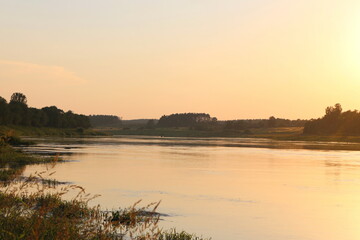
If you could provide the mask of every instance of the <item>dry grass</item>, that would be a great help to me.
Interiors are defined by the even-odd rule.
[[[16,178],[6,185],[2,187],[0,194],[0,239],[157,239],[162,233],[157,225],[159,218],[157,214],[141,215],[137,213],[144,211],[155,212],[158,203],[150,204],[142,208],[136,208],[137,204],[120,212],[118,211],[115,219],[115,212],[104,212],[100,210],[100,206],[93,207],[89,207],[88,202],[98,196],[92,196],[86,193],[82,187],[75,185],[67,185],[60,188],[50,184],[43,184],[43,179],[45,179],[45,174],[51,175],[53,172],[46,171],[30,176],[25,182],[23,178]],[[63,200],[63,196],[71,191],[77,191],[76,196],[70,200]]]

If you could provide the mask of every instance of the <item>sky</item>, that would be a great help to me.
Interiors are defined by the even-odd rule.
[[[80,0],[0,0],[0,95],[8,100],[13,92],[22,92],[27,96],[29,105],[38,108],[54,105],[62,109],[84,114],[110,114],[120,116],[124,119],[149,118],[158,118],[166,114],[188,112],[204,112],[223,120],[234,119],[279,117],[293,119],[304,119],[321,117],[326,107],[340,102],[344,109],[360,109],[360,0],[304,0],[300,1],[278,0]]]

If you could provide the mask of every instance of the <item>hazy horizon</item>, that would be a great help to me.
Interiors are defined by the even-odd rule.
[[[265,0],[243,1],[228,0],[219,2],[214,0],[186,1],[122,1],[108,0],[104,1],[86,0],[53,2],[42,0],[29,2],[14,0],[2,2],[0,10],[0,85],[0,95],[8,100],[13,92],[22,92],[27,96],[29,105],[38,108],[54,105],[62,109],[84,114],[108,114],[120,116],[124,119],[155,118],[178,112],[206,112],[220,120],[266,118],[272,116],[291,119],[309,119],[323,116],[325,107],[339,103],[346,109],[360,109],[360,102],[358,96],[360,68],[360,2],[353,0],[306,1]]]

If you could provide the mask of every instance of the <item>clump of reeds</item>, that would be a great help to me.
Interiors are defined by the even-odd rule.
[[[22,173],[26,165],[33,164],[52,163],[50,162],[59,161],[58,157],[54,158],[46,157],[39,157],[26,154],[10,146],[8,143],[3,142],[0,145],[0,182],[9,182]]]
[[[7,144],[15,146],[28,145],[34,144],[32,143],[34,142],[22,140],[19,136],[17,136],[13,130],[9,130],[11,131],[8,131],[0,137],[0,145],[5,145]]]
[[[45,171],[29,177],[24,182],[24,179],[16,179],[6,186],[1,189],[0,196],[0,239],[108,239],[156,239],[160,236],[161,232],[158,226],[159,217],[151,214],[147,215],[139,215],[138,213],[142,211],[148,211],[155,212],[158,205],[154,203],[139,209],[135,205],[130,208],[115,212],[107,212],[101,211],[100,206],[93,207],[89,207],[88,202],[96,197],[85,193],[85,191],[82,187],[75,185],[67,185],[60,188],[47,184],[43,184]],[[71,191],[77,191],[76,196],[70,200],[63,200],[62,196]]]
[[[184,231],[178,232],[177,233],[176,229],[170,229],[172,230],[165,231],[159,236],[158,240],[205,240],[207,239],[200,237],[195,236],[197,235],[191,234],[190,234]]]

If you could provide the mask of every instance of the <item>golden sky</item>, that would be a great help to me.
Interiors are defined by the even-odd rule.
[[[28,98],[29,105],[37,107],[55,105],[63,109],[86,114],[112,114],[121,116],[125,119],[144,118],[158,118],[165,114],[180,112],[206,112],[221,119],[266,118],[272,116],[295,119],[319,117],[323,115],[325,107],[340,102],[344,109],[360,109],[360,0],[304,0],[300,1],[278,0],[147,0],[67,0],[57,1],[39,0],[33,1],[13,0],[0,2],[0,95],[8,99],[13,92],[23,92]]]

